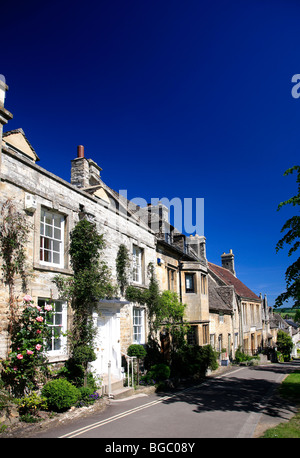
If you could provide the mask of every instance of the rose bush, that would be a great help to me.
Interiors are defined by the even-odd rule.
[[[23,309],[12,336],[11,349],[8,360],[3,363],[4,369],[2,378],[13,394],[21,396],[37,388],[39,383],[42,381],[47,372],[47,363],[46,350],[47,340],[50,336],[50,328],[46,326],[48,321],[51,317],[52,306],[48,304],[43,307],[36,306],[33,301],[30,295],[25,295],[23,299]]]

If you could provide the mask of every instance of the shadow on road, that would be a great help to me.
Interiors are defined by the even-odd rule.
[[[205,380],[202,384],[195,386],[174,394],[168,399],[163,401],[166,404],[171,404],[177,402],[187,403],[194,406],[194,412],[198,413],[210,411],[230,411],[254,413],[261,413],[262,411],[266,414],[283,420],[287,418],[289,414],[294,412],[295,404],[289,403],[285,400],[279,397],[277,390],[280,384],[274,380],[276,375],[281,374],[288,374],[300,368],[300,361],[294,361],[290,363],[274,364],[266,366],[258,366],[248,367],[246,371],[242,371],[235,375],[234,372],[230,376],[230,370],[223,378],[210,378]]]

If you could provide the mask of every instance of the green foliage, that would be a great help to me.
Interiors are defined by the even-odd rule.
[[[280,386],[279,391],[280,395],[285,398],[292,399],[296,404],[300,404],[300,370],[298,370],[291,374],[286,378],[285,378]]]
[[[73,357],[74,361],[78,364],[87,365],[88,363],[96,360],[96,355],[94,349],[92,348],[88,345],[79,345],[77,346],[76,346],[73,353]]]
[[[42,390],[42,394],[47,400],[48,408],[54,411],[60,412],[64,411],[68,409],[76,403],[80,397],[80,391],[73,385],[65,379],[56,379],[52,380],[45,384]]]
[[[90,318],[92,309],[98,301],[111,296],[114,290],[110,278],[110,271],[107,265],[101,258],[101,253],[105,246],[103,235],[98,234],[95,224],[83,219],[77,223],[70,235],[70,251],[71,263],[74,273],[73,278],[68,278],[58,275],[54,279],[62,297],[70,301],[74,311],[72,337],[71,343],[73,350],[79,341],[81,345],[92,345],[95,334],[95,330]]]
[[[50,320],[52,315],[52,308],[51,304],[47,304],[42,307],[34,305],[31,296],[25,294],[23,310],[20,318],[15,324],[12,335],[11,352],[8,360],[3,362],[3,367],[2,378],[6,385],[9,386],[13,394],[18,396],[22,396],[26,393],[37,388],[38,384],[48,372],[46,352],[47,339],[50,337],[50,329],[47,325],[48,320]]]
[[[268,429],[262,437],[267,438],[300,438],[300,411],[288,421],[285,421],[274,428]],[[279,388],[279,392],[280,396],[287,399],[291,402],[292,401],[295,405],[299,405],[300,401],[300,371],[296,371],[288,375],[282,383]]]
[[[134,303],[138,303],[142,305],[145,305],[146,301],[146,296],[144,290],[141,289],[137,287],[132,286],[128,286],[126,290],[125,296],[127,300]]]
[[[128,347],[127,352],[128,356],[134,356],[138,358],[139,359],[143,359],[146,355],[147,353],[143,345],[137,344],[133,344]]]
[[[136,287],[130,286],[126,289],[126,299],[132,302],[138,303],[142,305],[147,305],[149,330],[149,339],[155,339],[156,332],[163,326],[171,335],[186,333],[189,326],[183,320],[186,305],[180,302],[178,296],[175,292],[167,291],[160,292],[158,282],[155,275],[155,271],[153,263],[149,263],[148,269],[149,283],[149,287],[146,289],[141,289]]]
[[[155,381],[156,382],[167,380],[170,376],[171,371],[169,366],[163,363],[161,363],[155,365],[151,367],[147,374],[149,378]]]
[[[288,267],[285,274],[286,286],[286,291],[277,297],[275,303],[275,307],[280,307],[285,302],[292,298],[295,302],[294,306],[300,306],[300,258],[299,258]],[[290,256],[298,250],[300,246],[300,216],[296,215],[287,220],[280,232],[286,232],[282,239],[280,239],[276,246],[277,253],[285,245],[292,245],[288,252],[288,256]],[[291,174],[296,171],[297,172],[298,194],[287,200],[279,204],[278,209],[279,211],[283,206],[290,205],[294,207],[300,205],[300,166],[295,166],[285,171],[284,176]]]
[[[13,204],[11,199],[8,199],[2,206],[0,216],[0,256],[2,259],[2,267],[4,283],[8,286],[9,292],[10,320],[8,329],[11,334],[17,317],[15,298],[15,276],[18,275],[22,278],[22,288],[25,293],[27,285],[26,267],[25,262],[26,258],[25,253],[25,245],[27,241],[29,229],[25,216],[18,212]]]
[[[103,239],[103,235],[98,234],[95,224],[94,224],[84,219],[77,223],[70,235],[70,248],[69,252],[71,257],[71,262],[74,272],[83,271],[81,270],[89,269],[94,262],[98,263],[99,257],[99,251],[103,250],[105,244]]]
[[[277,334],[277,341],[276,343],[278,351],[282,354],[285,361],[289,361],[290,359],[290,354],[292,350],[293,346],[293,342],[291,337],[286,333],[280,330],[279,330]]]
[[[133,344],[129,346],[127,352],[128,356],[135,356],[137,359],[137,384],[139,384],[139,377],[140,367],[139,360],[144,358],[145,357],[147,353],[145,349],[142,345],[138,344]]]
[[[204,376],[208,368],[213,370],[217,369],[218,365],[217,358],[217,354],[210,345],[202,346],[204,347],[188,345],[183,345],[182,347],[172,352],[172,359],[171,366],[172,376],[189,376],[193,375],[200,376]]]
[[[90,387],[80,387],[79,390],[80,394],[80,398],[76,405],[78,407],[88,406],[95,403],[100,397],[99,393],[92,388]]]
[[[156,364],[162,363],[164,362],[164,358],[159,344],[156,339],[152,339],[150,338],[147,343],[145,347],[147,353],[144,359],[144,366],[146,370],[149,370],[152,366]]]
[[[48,407],[47,402],[47,398],[40,395],[36,392],[32,392],[31,394],[18,400],[19,412],[21,416],[30,414],[28,415],[36,416],[39,410],[47,410]]]
[[[123,244],[122,243],[119,247],[116,259],[117,280],[120,287],[121,294],[123,295],[126,287],[127,287],[128,283],[128,279],[129,259],[129,255],[127,247]]]
[[[249,361],[253,358],[252,357],[244,353],[241,349],[239,346],[235,353],[235,362],[238,363]]]

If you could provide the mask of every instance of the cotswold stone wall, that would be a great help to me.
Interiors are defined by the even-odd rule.
[[[95,222],[99,233],[103,234],[106,244],[104,252],[104,258],[110,268],[116,284],[116,269],[115,262],[118,249],[121,243],[125,244],[131,254],[133,243],[144,250],[144,266],[156,260],[155,243],[155,237],[150,231],[124,212],[120,214],[116,212],[112,200],[110,205],[105,201],[76,188],[67,182],[52,174],[31,161],[16,154],[3,149],[2,154],[0,192],[0,203],[3,204],[8,198],[12,198],[17,210],[24,213],[30,227],[29,239],[26,248],[29,280],[27,293],[36,301],[38,297],[58,299],[58,292],[53,282],[53,277],[58,274],[68,276],[72,275],[68,254],[69,234],[80,217],[80,213],[85,212],[90,220]],[[64,252],[64,265],[60,267],[49,267],[40,263],[40,217],[42,208],[61,213],[65,217]],[[2,281],[0,285],[0,358],[5,358],[7,350],[8,300],[8,291]],[[132,341],[132,304],[122,306],[120,315],[121,327],[121,349],[125,350]],[[25,193],[31,193],[36,198],[36,211],[25,211]],[[20,288],[20,281],[16,279],[16,293],[21,300],[23,294]],[[148,280],[145,274],[142,283],[147,284]]]

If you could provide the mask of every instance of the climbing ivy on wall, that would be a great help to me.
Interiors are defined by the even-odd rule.
[[[119,247],[116,259],[116,263],[117,279],[120,289],[121,295],[124,295],[125,289],[127,287],[128,283],[128,279],[129,259],[129,253],[127,247],[123,244],[122,243]]]
[[[60,275],[56,276],[54,280],[62,296],[69,300],[74,311],[72,335],[71,341],[73,350],[79,345],[92,345],[95,333],[91,319],[90,319],[93,308],[99,300],[109,297],[113,294],[114,289],[111,282],[110,271],[106,263],[101,257],[105,246],[103,235],[99,234],[95,224],[83,219],[77,223],[70,235],[70,260],[73,271],[73,277],[67,279]]]
[[[126,290],[126,299],[132,302],[147,306],[149,331],[149,339],[155,340],[158,332],[163,326],[172,336],[186,334],[189,325],[184,320],[184,314],[186,305],[181,303],[176,293],[171,291],[166,291],[160,292],[158,282],[155,273],[155,268],[152,262],[148,264],[149,288],[143,289],[133,286],[128,286]]]
[[[0,221],[0,254],[2,262],[2,270],[4,282],[8,287],[9,293],[9,305],[10,311],[9,328],[10,335],[17,319],[17,314],[15,292],[15,282],[17,277],[21,277],[22,287],[22,291],[26,292],[27,285],[26,262],[26,256],[25,249],[28,238],[29,227],[25,215],[17,211],[16,208],[11,199],[9,199],[1,206]]]

